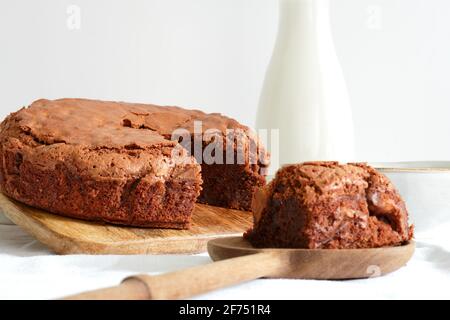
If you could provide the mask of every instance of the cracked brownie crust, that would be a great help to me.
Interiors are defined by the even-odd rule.
[[[136,226],[179,228],[188,228],[195,201],[200,197],[202,180],[201,167],[193,157],[175,141],[169,140],[173,130],[181,127],[193,133],[193,121],[202,120],[204,128],[216,128],[223,131],[231,127],[247,128],[224,116],[179,108],[77,99],[56,100],[38,100],[30,106],[10,115],[0,124],[0,188],[3,193],[21,202],[59,214],[84,219]],[[231,190],[226,201],[222,201],[223,197],[208,193],[201,198],[204,202],[242,209],[249,208],[253,191],[264,184],[263,167],[253,167],[247,164],[229,181],[237,183],[245,175],[249,181],[245,190],[239,189],[243,194],[241,201],[233,202],[235,198]],[[204,174],[203,180],[208,181],[214,178]],[[222,165],[222,171],[232,170],[233,164],[229,169]]]
[[[350,164],[342,165],[336,162],[312,162],[286,166],[279,170],[275,178],[270,184],[256,192],[253,201],[254,227],[244,235],[256,247],[306,248],[313,249],[369,248],[400,245],[411,239],[413,234],[413,227],[408,225],[408,214],[404,202],[388,178],[365,164]]]

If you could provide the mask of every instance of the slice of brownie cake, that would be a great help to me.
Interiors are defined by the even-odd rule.
[[[78,99],[38,100],[30,106],[10,115],[0,126],[0,191],[21,202],[59,214],[79,218],[127,225],[151,227],[188,228],[195,203],[199,196],[202,202],[239,209],[249,209],[254,190],[265,184],[264,171],[267,163],[257,162],[253,165],[248,159],[242,164],[201,164],[177,141],[172,140],[174,130],[180,128],[194,141],[194,123],[200,120],[204,130],[217,129],[215,135],[200,135],[200,152],[216,140],[225,146],[228,140],[221,141],[217,137],[226,135],[226,129],[235,128],[241,129],[245,137],[241,137],[247,144],[258,143],[251,135],[248,128],[227,117],[174,107],[169,107]],[[263,161],[268,159],[264,149],[259,145],[254,153],[261,153]],[[202,177],[201,173],[202,167],[204,184],[201,196]],[[239,153],[236,147],[232,153]]]
[[[408,215],[405,204],[391,182],[383,175],[365,164],[353,164],[341,165],[336,162],[312,162],[286,166],[279,170],[275,178],[270,184],[256,192],[253,201],[254,227],[244,235],[255,247],[310,248],[308,249],[366,248],[401,245],[411,239],[414,229],[408,225]]]
[[[129,112],[123,119],[124,126],[135,128],[142,128],[152,130],[171,140],[176,140],[193,155],[201,166],[201,173],[203,181],[202,191],[198,200],[202,203],[229,208],[250,211],[253,194],[257,188],[265,185],[265,178],[269,164],[269,155],[262,144],[247,126],[242,125],[235,120],[217,113],[208,114],[198,110],[189,110],[176,107],[162,107],[151,105],[142,106],[134,105],[141,110],[137,112]]]

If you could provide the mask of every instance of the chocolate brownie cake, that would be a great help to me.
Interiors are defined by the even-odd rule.
[[[234,120],[218,114],[207,114],[200,111],[171,107],[78,99],[63,99],[59,100],[38,100],[30,106],[10,115],[0,124],[0,191],[21,202],[59,214],[84,219],[127,225],[151,227],[188,228],[195,201],[199,200],[205,203],[239,209],[250,209],[253,190],[265,184],[265,169],[268,155],[246,127]],[[192,140],[188,147],[200,144],[200,158],[204,149],[218,141],[223,145],[224,154],[228,147],[233,147],[232,153],[235,157],[239,150],[237,145],[243,145],[246,161],[240,164],[200,163],[180,144],[183,139]],[[215,129],[215,135],[199,135],[200,143],[194,141],[196,121],[201,121],[203,130]],[[226,136],[227,129],[238,129],[241,133],[237,140],[217,139]],[[253,164],[249,159],[252,151],[260,160]],[[176,141],[172,133],[179,128],[185,135],[175,135]],[[249,146],[253,144],[257,145],[256,149]]]
[[[365,164],[350,164],[342,165],[335,162],[312,162],[285,166],[277,172],[275,179],[255,193],[253,203],[254,227],[243,236],[256,247],[275,247],[321,249],[366,248],[401,245],[411,239],[413,232],[413,227],[408,225],[408,215],[405,204],[391,182],[383,175]]]

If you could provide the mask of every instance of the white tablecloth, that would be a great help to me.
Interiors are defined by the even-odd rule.
[[[79,292],[118,284],[124,277],[138,273],[147,273],[156,274],[208,263],[210,259],[206,254],[196,255],[116,256],[92,256],[82,255],[60,256],[53,255],[48,249],[16,226],[12,225],[0,225],[0,299],[51,299]],[[416,234],[417,248],[416,253],[407,266],[394,273],[382,277],[363,280],[339,281],[291,280],[275,280],[269,279],[257,280],[197,297],[203,299],[369,299],[450,299],[450,222],[433,228],[433,230]]]

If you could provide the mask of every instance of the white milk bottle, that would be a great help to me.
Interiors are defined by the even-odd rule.
[[[278,165],[317,160],[332,160],[345,161],[352,160],[354,156],[354,142],[352,116],[346,85],[334,47],[329,20],[329,0],[279,0],[280,5],[278,34],[274,51],[266,76],[259,104],[256,127],[260,129],[279,129],[279,153],[271,155],[278,160]],[[273,154],[275,148],[270,148]]]

